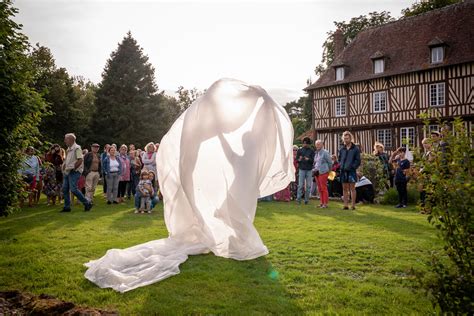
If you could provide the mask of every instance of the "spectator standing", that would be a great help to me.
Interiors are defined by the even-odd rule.
[[[328,185],[329,195],[331,197],[338,197],[342,196],[342,186],[340,182],[340,164],[337,159],[336,155],[331,155],[332,163],[331,171],[334,172],[333,177],[328,180],[330,180]]]
[[[324,143],[320,140],[316,140],[315,145],[316,150],[314,156],[313,173],[316,180],[320,198],[320,208],[328,208],[329,197],[327,185],[328,183],[328,176],[332,166],[332,160],[328,151],[324,149]]]
[[[400,147],[394,152],[393,152],[390,160],[396,162],[397,166],[395,173],[395,185],[398,193],[399,199],[399,203],[395,208],[406,208],[408,203],[408,198],[407,187],[408,179],[406,175],[406,170],[410,169],[410,164],[409,160],[405,156],[406,152],[406,148]]]
[[[24,151],[26,156],[23,162],[22,166],[20,170],[20,174],[22,175],[23,179],[27,186],[28,196],[28,203],[29,207],[32,207],[34,203],[36,194],[37,182],[40,176],[40,163],[39,159],[35,154],[35,149],[30,146]]]
[[[99,144],[95,143],[91,145],[91,152],[87,153],[84,157],[84,168],[83,175],[85,176],[86,196],[92,203],[93,201],[95,192],[101,173],[102,168],[101,157],[99,153],[99,148],[100,148]]]
[[[339,151],[339,156],[341,167],[341,175],[340,177],[343,188],[343,197],[344,205],[343,209],[348,211],[349,195],[351,198],[351,209],[355,210],[356,199],[356,195],[355,184],[357,182],[357,178],[356,169],[360,166],[361,162],[360,149],[353,143],[354,137],[349,131],[345,131],[342,136],[343,145]]]
[[[143,168],[153,172],[155,175],[156,173],[156,154],[155,150],[156,150],[154,143],[150,142],[145,147],[145,151],[143,152],[141,157],[143,165]]]
[[[384,174],[386,178],[386,188],[393,187],[393,175],[391,167],[391,165],[389,162],[389,158],[388,154],[384,151],[384,146],[383,144],[379,142],[375,142],[374,147],[373,155],[379,158],[379,159],[383,166],[384,170]]]
[[[142,164],[139,156],[139,152],[136,150],[130,152],[130,179],[131,177],[130,183],[131,193],[133,196],[135,195],[137,186],[140,179],[140,176],[142,168]]]
[[[109,149],[108,154],[103,162],[103,174],[106,179],[107,183],[107,204],[113,204],[111,203],[118,204],[117,200],[119,181],[122,170],[121,160],[117,156],[116,146],[110,146]]]
[[[117,158],[120,160],[121,164],[121,172],[119,180],[118,195],[118,200],[119,204],[124,202],[124,198],[126,194],[127,186],[129,186],[130,182],[130,161],[127,151],[128,153],[128,147],[124,144],[120,146],[119,155]]]
[[[76,136],[72,133],[65,134],[65,143],[67,146],[66,157],[63,166],[64,179],[63,184],[64,207],[61,212],[71,212],[71,205],[70,192],[75,195],[84,206],[84,211],[90,211],[92,204],[82,193],[77,187],[77,184],[83,170],[83,156],[81,148],[76,142]]]
[[[297,203],[301,205],[301,201],[303,193],[303,189],[305,189],[305,204],[308,204],[310,195],[311,186],[313,178],[312,175],[312,171],[314,159],[314,151],[310,147],[311,141],[309,137],[305,137],[303,140],[303,147],[298,150],[297,153],[296,158],[298,162],[299,170],[298,178],[298,182]]]
[[[111,145],[110,144],[105,144],[104,149],[104,150],[101,155],[101,163],[102,167],[104,165],[104,161],[105,159],[108,155],[109,149]],[[103,191],[105,197],[107,193],[107,184],[106,177],[102,172],[103,178]]]

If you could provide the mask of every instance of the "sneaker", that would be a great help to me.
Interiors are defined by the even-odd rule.
[[[116,201],[111,202],[114,204],[118,204],[118,202]]]
[[[351,210],[356,210],[355,206],[353,206],[352,205]]]
[[[148,210],[147,213],[150,214],[151,214],[151,210]]]
[[[305,201],[304,204],[307,205],[308,203],[308,201]]]
[[[84,210],[85,211],[87,212],[90,211],[93,206],[93,205],[90,201],[89,203],[85,205]]]
[[[406,208],[408,206],[406,205],[402,205],[401,208]]]
[[[139,210],[137,208],[134,212],[134,214],[138,214],[139,212]]]
[[[63,213],[61,212],[71,212],[71,209],[69,208],[64,208],[59,212]]]
[[[396,208],[401,208],[404,206],[400,204],[399,204],[394,207]]]
[[[109,205],[113,203],[111,201],[107,201],[108,206]]]
[[[348,206],[344,206],[343,209],[344,210],[349,210],[349,207]]]

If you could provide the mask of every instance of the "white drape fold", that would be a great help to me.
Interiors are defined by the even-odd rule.
[[[293,131],[290,119],[283,108],[272,99],[261,87],[248,85],[235,79],[221,79],[215,83],[179,117],[161,141],[157,157],[158,176],[164,204],[164,216],[169,237],[121,250],[111,249],[101,258],[87,263],[86,277],[101,287],[109,287],[122,292],[153,283],[179,273],[179,266],[190,255],[212,252],[218,256],[240,260],[250,260],[269,253],[253,224],[258,198],[274,193],[286,187],[294,178],[294,167],[292,161],[292,151]]]

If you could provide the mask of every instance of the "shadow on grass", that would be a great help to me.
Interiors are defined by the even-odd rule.
[[[366,227],[374,227],[386,230],[409,237],[414,237],[437,238],[428,225],[424,225],[416,222],[397,217],[404,214],[409,215],[415,215],[413,209],[408,209],[404,211],[394,210],[389,211],[377,205],[368,205],[358,206],[356,211],[352,211],[342,210],[342,204],[331,202],[329,208],[321,209],[316,207],[317,201],[312,201],[311,205],[299,206],[285,207],[288,203],[282,204],[282,202],[268,202],[264,205],[268,205],[265,210],[257,211],[257,216],[270,219],[277,214],[296,216],[302,217],[305,220],[311,220],[318,224],[318,218],[322,217],[339,221],[344,222],[350,225],[354,224],[363,225]]]
[[[153,315],[198,314],[237,314],[241,315],[254,314],[285,314],[290,315],[301,314],[302,310],[298,307],[284,287],[279,281],[278,271],[274,270],[270,262],[264,257],[248,261],[238,261],[214,256],[213,254],[190,256],[188,260],[180,266],[181,273],[162,281],[121,294],[116,292],[113,296],[119,296],[121,314]],[[103,291],[112,291],[108,289],[99,289],[92,283],[84,279],[81,283],[82,290],[94,292]]]
[[[82,204],[78,205],[72,205],[72,211],[68,213],[60,213],[63,204],[52,206],[45,205],[45,198],[43,195],[37,207],[25,207],[19,211],[5,218],[0,218],[0,241],[3,235],[8,236],[17,235],[21,235],[23,232],[38,228],[42,228],[47,232],[65,229],[66,230],[75,229],[75,227],[84,223],[96,221],[103,217],[114,216],[119,212],[128,212],[132,213],[133,200],[126,204],[116,205],[107,205],[102,197],[102,194],[98,192],[95,196],[95,204],[91,211],[85,212]]]

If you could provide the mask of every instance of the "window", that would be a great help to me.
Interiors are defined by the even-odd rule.
[[[443,62],[444,56],[444,48],[441,46],[437,46],[439,47],[435,47],[431,48],[431,63],[436,64],[434,63],[439,63]]]
[[[336,81],[339,81],[344,79],[344,67],[337,67],[336,70]]]
[[[407,149],[412,148],[414,147],[415,141],[415,128],[413,127],[406,127],[400,129],[400,140],[401,146],[407,148]]]
[[[376,131],[376,137],[377,141],[383,144],[386,149],[391,148],[392,146],[392,133],[391,129],[380,129]]]
[[[445,87],[444,83],[436,83],[430,85],[430,105],[433,106],[444,106],[445,102]]]
[[[374,92],[373,97],[373,112],[375,113],[386,112],[387,108],[386,103],[386,92],[384,91],[380,92]]]
[[[335,116],[337,117],[346,116],[346,99],[344,98],[336,98],[335,101]]]
[[[439,125],[429,125],[429,133],[430,133],[434,131],[438,131],[439,133],[440,129]]]
[[[374,60],[374,73],[376,74],[385,72],[384,71],[384,59],[380,58]]]
[[[423,130],[424,136],[425,138],[429,138],[431,134],[431,132],[436,131],[440,132],[440,126],[438,125],[433,125],[429,124],[431,125],[425,126],[424,125]]]

